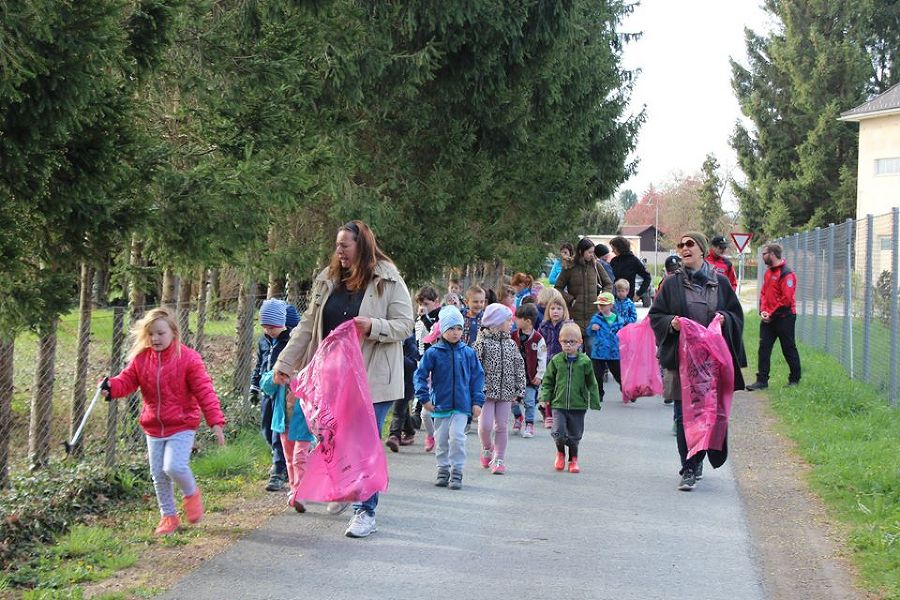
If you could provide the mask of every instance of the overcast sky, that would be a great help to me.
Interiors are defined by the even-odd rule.
[[[632,113],[636,113],[646,104],[647,119],[640,131],[635,156],[639,159],[638,172],[621,189],[632,189],[640,197],[651,184],[665,184],[677,172],[688,174],[699,171],[707,153],[714,152],[724,168],[735,168],[736,158],[728,143],[737,119],[742,118],[738,104],[731,87],[730,56],[745,64],[744,26],[759,32],[768,31],[769,21],[757,0],[641,0],[641,4],[622,26],[622,32],[643,31],[642,39],[625,46],[624,64],[627,69],[641,68],[631,99]]]

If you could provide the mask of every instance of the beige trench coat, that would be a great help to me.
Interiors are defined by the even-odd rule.
[[[372,330],[362,345],[362,353],[367,372],[372,398],[375,403],[404,398],[404,365],[402,349],[402,341],[412,333],[414,324],[413,311],[410,295],[406,285],[396,267],[390,261],[379,261],[374,270],[374,277],[367,287],[358,314],[372,319]],[[300,323],[293,331],[287,345],[279,355],[274,370],[293,375],[308,364],[322,339],[322,315],[324,306],[334,287],[334,282],[329,278],[327,267],[314,279],[310,303]],[[383,282],[381,295],[376,294],[379,282]]]

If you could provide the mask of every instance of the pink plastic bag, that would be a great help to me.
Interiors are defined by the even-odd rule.
[[[639,397],[663,395],[663,384],[659,366],[656,356],[656,346],[654,334],[649,319],[645,319],[637,323],[629,324],[618,332],[620,355],[622,394],[623,402],[628,403]]]
[[[320,345],[309,364],[291,382],[291,390],[299,400],[312,432],[320,442],[307,458],[306,471],[296,494],[297,499],[322,502],[334,501],[349,502],[366,500],[376,492],[385,491],[388,485],[387,463],[375,423],[375,416],[357,331],[352,320],[339,325]]]
[[[721,331],[721,324],[715,318],[708,328],[686,318],[680,318],[681,327],[679,339],[679,373],[681,382],[683,422],[689,457],[703,450],[722,450],[725,441],[734,387],[734,369],[731,354]]]

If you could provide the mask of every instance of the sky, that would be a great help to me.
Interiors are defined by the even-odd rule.
[[[770,19],[759,6],[759,0],[641,0],[640,4],[621,26],[623,32],[643,32],[642,38],[625,46],[623,65],[629,69],[641,68],[631,98],[631,114],[638,113],[642,105],[646,105],[646,120],[640,131],[634,158],[639,158],[638,172],[619,189],[631,189],[640,196],[653,184],[660,187],[676,175],[699,172],[707,153],[713,152],[724,169],[732,170],[739,180],[743,177],[736,165],[736,157],[728,142],[737,120],[743,118],[731,87],[731,71],[729,56],[746,65],[744,27],[749,27],[758,33],[768,32]],[[736,209],[734,198],[726,198],[725,209]]]

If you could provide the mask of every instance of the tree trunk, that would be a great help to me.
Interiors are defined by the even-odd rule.
[[[199,271],[198,288],[198,311],[196,331],[194,338],[194,349],[202,355],[204,348],[204,332],[207,315],[207,299],[209,295],[210,279],[208,278],[209,270],[204,268]]]
[[[29,430],[29,462],[33,471],[48,465],[51,440],[52,406],[53,394],[55,379],[55,362],[58,319],[54,318],[51,322],[42,329],[42,336],[39,341],[39,349],[32,400]]]
[[[220,287],[220,269],[214,268],[209,271],[209,287],[208,302],[210,305],[210,319],[216,321],[221,319],[222,307]]]
[[[284,280],[277,275],[274,271],[270,271],[269,275],[267,293],[267,298],[283,298],[285,290]]]
[[[86,263],[82,263],[81,270],[78,338],[77,339],[75,375],[69,430],[69,440],[73,437],[84,415],[85,407],[91,333],[92,307],[92,289],[94,278],[93,269]],[[83,444],[80,439],[75,448],[72,449],[72,456],[81,456]]]
[[[179,289],[177,309],[177,318],[179,327],[181,334],[181,341],[186,345],[191,346],[190,315],[192,308],[192,282],[190,277],[179,277]]]
[[[95,270],[92,281],[92,302],[95,307],[108,305],[108,300],[110,277],[110,273],[108,268],[104,267]]]
[[[234,362],[234,369],[232,385],[232,391],[239,398],[245,397],[249,391],[250,379],[252,369],[253,339],[253,329],[255,310],[256,291],[257,287],[256,282],[248,281],[241,286],[239,300],[233,358]]]
[[[299,308],[302,305],[301,300],[301,289],[299,277],[292,275],[288,275],[286,285],[287,296],[286,298],[287,302]]]
[[[178,278],[174,271],[171,267],[166,267],[163,274],[162,295],[160,304],[164,307],[174,312],[177,310],[178,288]]]
[[[9,455],[10,437],[12,432],[11,423],[11,407],[14,388],[14,341],[0,338],[0,490],[8,488],[9,482]]]
[[[137,235],[133,235],[132,239],[129,265],[131,271],[131,275],[129,279],[129,308],[130,322],[133,324],[141,318],[145,310],[146,298],[143,278],[138,275],[143,266],[143,241],[139,239]]]

